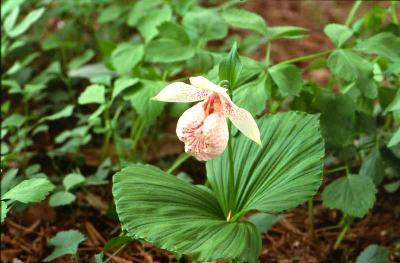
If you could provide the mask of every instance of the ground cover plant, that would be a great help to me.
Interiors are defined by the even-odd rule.
[[[327,21],[320,32],[330,48],[284,59],[275,59],[274,50],[306,40],[313,34],[312,30],[297,24],[270,25],[269,17],[250,11],[253,4],[263,7],[263,1],[180,1],[68,0],[50,1],[4,0],[1,9],[2,30],[1,49],[1,224],[1,261],[44,262],[194,262],[202,261],[241,262],[393,262],[400,260],[399,189],[400,185],[400,47],[399,4],[395,1],[351,2],[341,21]]]

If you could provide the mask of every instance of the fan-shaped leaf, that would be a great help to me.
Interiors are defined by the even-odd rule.
[[[114,176],[113,192],[115,199],[116,209],[124,230],[133,238],[142,238],[165,249],[183,254],[191,255],[196,259],[209,261],[224,258],[231,258],[242,261],[255,262],[260,252],[261,242],[257,228],[253,224],[246,222],[227,222],[217,201],[211,192],[207,188],[195,186],[168,174],[153,166],[137,164],[126,168]]]
[[[229,177],[228,152],[226,151],[220,156],[207,163],[207,174],[209,182],[226,215],[231,210],[239,216],[247,211],[254,210],[269,213],[277,213],[296,206],[311,197],[320,186],[324,152],[323,142],[319,128],[318,116],[310,115],[298,112],[289,112],[269,116],[258,121],[261,134],[262,146],[255,144],[243,136],[233,140],[236,204],[235,209],[229,208]]]

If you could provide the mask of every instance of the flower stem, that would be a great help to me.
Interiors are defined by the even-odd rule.
[[[183,153],[179,156],[178,157],[166,172],[169,174],[170,174],[177,168],[185,161],[191,156],[189,155],[188,154],[184,152],[185,153]]]
[[[342,229],[342,230],[339,235],[335,243],[334,248],[334,249],[338,249],[338,248],[340,245],[342,241],[349,229],[350,228],[350,224],[346,224]]]
[[[354,4],[346,20],[345,24],[348,28],[352,22],[357,11],[361,5],[362,4],[362,0],[357,0]]]
[[[232,142],[232,124],[230,121],[228,124],[229,137],[228,144],[229,168],[230,172],[229,177],[229,211],[227,211],[227,220],[230,221],[235,212],[234,210],[236,195],[235,190],[235,186],[234,165],[233,149]],[[230,84],[228,89],[229,95],[233,102],[233,88]]]

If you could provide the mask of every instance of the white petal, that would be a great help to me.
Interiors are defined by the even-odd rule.
[[[189,78],[190,83],[194,86],[200,89],[203,89],[211,91],[218,93],[226,93],[227,89],[221,87],[215,84],[204,77],[200,76],[196,76],[198,77],[193,77]]]
[[[226,96],[221,96],[221,100],[223,101],[223,108],[224,112],[227,116],[238,129],[240,131],[246,136],[255,142],[261,145],[260,132],[258,127],[254,119],[250,113],[246,110],[235,105],[231,100],[228,95],[224,95]]]
[[[204,100],[211,92],[207,90],[200,89],[191,85],[181,82],[176,82],[168,85],[163,89],[154,97],[151,99],[155,100],[167,102],[194,102]]]

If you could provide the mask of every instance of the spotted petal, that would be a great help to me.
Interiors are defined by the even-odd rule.
[[[203,100],[212,92],[205,89],[200,89],[194,86],[181,82],[176,82],[168,85],[163,89],[154,97],[151,99],[155,100],[167,102],[194,102]]]
[[[190,77],[189,80],[192,85],[200,89],[208,90],[220,94],[226,94],[227,89],[221,87],[215,84],[204,77],[200,76],[196,76],[198,77]]]
[[[223,101],[223,110],[225,114],[232,122],[236,128],[240,131],[246,136],[255,142],[261,145],[260,132],[258,127],[254,119],[250,113],[246,110],[235,105],[227,94],[220,97]]]

